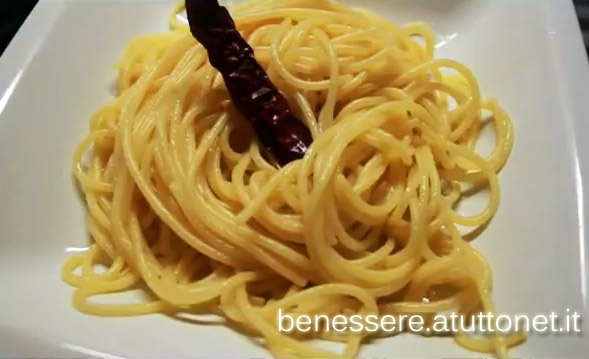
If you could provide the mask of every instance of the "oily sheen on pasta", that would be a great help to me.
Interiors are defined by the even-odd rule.
[[[435,35],[424,22],[398,26],[365,9],[356,9],[325,0],[252,0],[230,9],[239,30],[255,51],[256,57],[288,100],[294,113],[312,132],[314,142],[304,158],[280,168],[268,159],[249,126],[234,108],[220,75],[208,62],[206,50],[191,36],[186,26],[175,19],[183,4],[172,13],[170,33],[140,37],[130,43],[118,64],[117,98],[93,115],[89,133],[74,153],[74,171],[87,204],[87,227],[94,242],[88,251],[70,258],[63,266],[63,279],[76,288],[72,303],[81,312],[103,316],[129,316],[153,313],[214,313],[262,340],[275,357],[353,358],[367,339],[392,333],[317,332],[285,333],[278,331],[278,310],[290,315],[382,315],[420,314],[427,318],[450,311],[466,315],[494,310],[491,298],[492,277],[485,259],[462,236],[464,228],[474,230],[487,224],[499,207],[500,191],[497,174],[508,158],[514,141],[511,121],[496,100],[483,98],[471,70],[452,60],[434,58]],[[508,348],[522,340],[521,335],[476,337],[457,332],[454,339],[465,348],[506,357]],[[489,204],[480,214],[461,216],[455,208],[466,192],[489,187]],[[152,299],[134,304],[107,304],[92,297],[135,290],[141,283]],[[492,121],[498,138],[492,154],[485,159],[474,151],[485,119]],[[346,344],[343,352],[331,352],[313,345],[309,339],[323,339]]]

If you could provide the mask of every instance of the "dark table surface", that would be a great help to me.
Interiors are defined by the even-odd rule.
[[[574,0],[577,9],[577,13],[579,18],[580,24],[588,54],[589,54],[589,0]]]
[[[37,2],[37,0],[0,0],[0,55],[1,55],[28,15],[31,10]],[[579,20],[588,52],[589,54],[589,0],[573,0],[577,8],[577,12],[579,16]]]
[[[0,55],[1,55],[28,15],[37,2],[37,0],[0,0]]]

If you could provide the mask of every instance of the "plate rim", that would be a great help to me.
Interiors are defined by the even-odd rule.
[[[576,211],[579,217],[580,243],[579,253],[581,262],[586,264],[582,270],[585,279],[583,293],[584,303],[588,304],[587,288],[589,288],[589,268],[586,262],[589,257],[589,233],[585,230],[589,221],[589,191],[589,164],[589,143],[586,139],[586,134],[589,134],[589,121],[584,120],[589,111],[589,59],[584,47],[581,32],[572,0],[565,1],[555,0],[547,0],[546,15],[552,29],[551,40],[556,49],[551,55],[558,66],[556,70],[561,80],[560,95],[559,99],[568,99],[562,105],[570,115],[564,122],[569,139],[575,139],[572,143],[575,161],[578,207]],[[68,0],[40,0],[12,40],[0,58],[0,131],[2,127],[4,106],[9,102],[13,90],[18,86],[21,75],[26,72],[29,64],[37,55],[45,40],[45,36],[39,34],[48,34],[54,23],[60,20],[61,15],[68,5]],[[8,327],[0,326],[0,332]],[[17,335],[22,333],[12,333]]]

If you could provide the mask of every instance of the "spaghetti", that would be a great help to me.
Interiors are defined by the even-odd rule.
[[[130,43],[118,65],[117,99],[101,108],[91,119],[90,131],[74,153],[74,170],[87,204],[87,225],[94,242],[89,251],[70,258],[63,266],[62,278],[76,288],[72,302],[79,311],[100,316],[129,316],[153,313],[202,312],[217,314],[263,340],[276,357],[355,357],[362,342],[375,334],[350,332],[336,335],[327,331],[291,334],[278,332],[277,311],[293,315],[394,315],[418,313],[428,318],[452,310],[463,315],[494,310],[491,298],[491,272],[483,257],[463,239],[460,228],[479,228],[488,223],[499,207],[500,191],[497,173],[507,161],[514,141],[511,121],[495,99],[482,99],[475,76],[464,66],[452,60],[434,58],[434,34],[425,23],[411,23],[400,28],[367,10],[350,8],[327,0],[251,0],[231,10],[239,31],[254,49],[256,58],[289,102],[291,108],[312,132],[313,143],[303,159],[278,168],[266,158],[251,128],[235,110],[219,73],[208,63],[206,50],[191,36],[187,27],[175,20],[183,5],[175,8],[169,33],[141,37]],[[467,349],[507,356],[507,349],[524,339],[519,335],[480,337],[457,333],[454,339]],[[96,295],[129,291],[143,282],[156,300],[134,304],[105,304],[90,300]],[[489,185],[489,205],[478,215],[462,216],[455,210],[465,191]],[[495,150],[485,159],[474,151],[487,113],[491,115],[497,136]],[[322,339],[346,343],[342,354],[312,346],[309,339]],[[104,272],[97,269],[98,263],[108,267]]]

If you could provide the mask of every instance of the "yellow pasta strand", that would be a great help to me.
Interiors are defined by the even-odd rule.
[[[355,357],[362,342],[379,334],[356,333],[335,337],[324,331],[296,337],[277,331],[277,313],[396,315],[404,313],[430,315],[450,310],[465,314],[475,311],[493,311],[490,269],[480,254],[461,238],[459,227],[480,228],[489,222],[499,207],[500,191],[497,174],[509,157],[514,139],[511,121],[496,99],[482,99],[476,78],[465,66],[449,59],[434,59],[434,33],[424,22],[397,26],[366,10],[355,9],[326,0],[252,0],[230,9],[242,34],[255,49],[256,57],[288,99],[294,111],[311,130],[315,141],[304,159],[279,169],[266,160],[253,133],[234,109],[220,76],[208,63],[206,50],[195,41],[177,16],[184,4],[176,6],[170,18],[171,33],[141,37],[131,42],[119,62],[118,97],[93,116],[89,133],[75,152],[73,168],[88,207],[88,228],[94,242],[89,251],[72,257],[63,265],[62,278],[76,288],[73,305],[82,312],[105,316],[125,316],[164,312],[204,311],[224,316],[263,340],[275,356],[314,357]],[[521,336],[477,338],[458,333],[455,341],[467,349],[507,356],[507,349],[525,339]],[[481,213],[464,217],[455,210],[464,190],[485,185],[490,189],[489,203]],[[93,301],[93,296],[130,291],[141,281],[156,299],[133,304],[106,304]],[[491,113],[497,136],[496,148],[487,159],[474,151],[486,112]],[[340,354],[311,346],[309,339],[342,340],[347,346]]]

